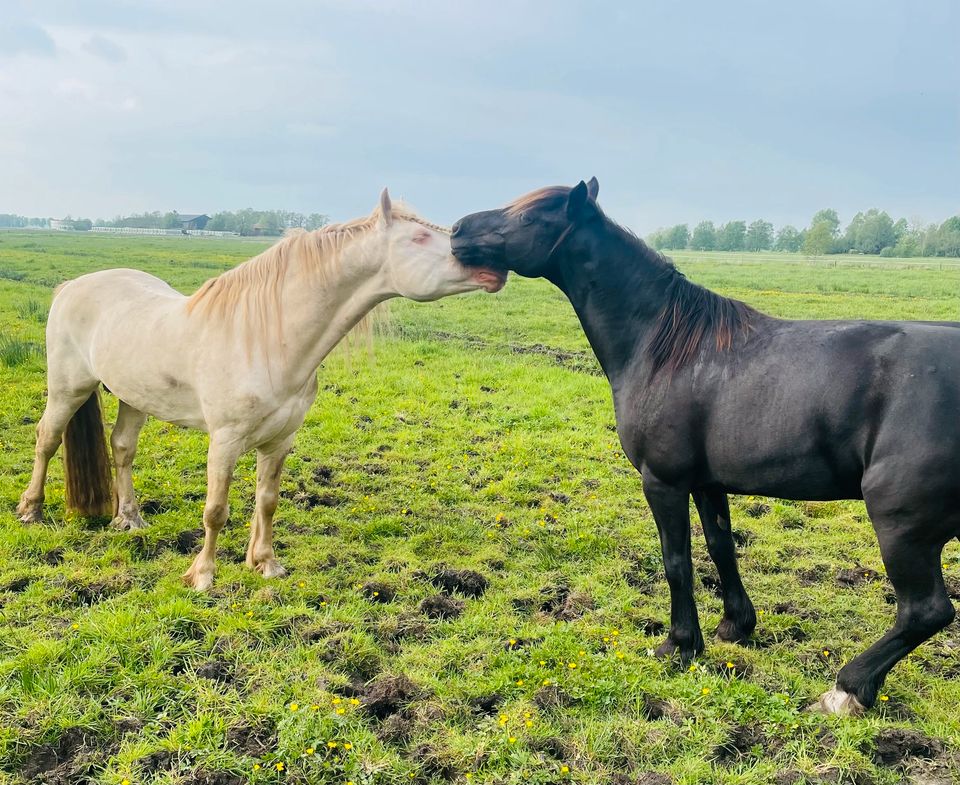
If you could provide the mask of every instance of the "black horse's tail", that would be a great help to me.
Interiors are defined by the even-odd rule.
[[[92,393],[67,424],[63,439],[67,506],[84,516],[110,515],[113,510],[112,480],[101,408],[99,390]]]

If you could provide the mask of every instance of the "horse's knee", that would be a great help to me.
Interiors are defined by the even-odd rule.
[[[908,630],[914,631],[927,637],[943,629],[952,623],[956,615],[956,611],[952,603],[946,595],[941,595],[934,598],[928,598],[911,604],[904,608],[898,616],[898,624]]]
[[[272,516],[275,511],[279,501],[279,495],[276,490],[271,489],[267,490],[259,490],[257,499],[264,513],[268,515]]]
[[[224,527],[229,515],[229,504],[222,502],[208,502],[204,510],[203,519],[205,528],[218,531]]]

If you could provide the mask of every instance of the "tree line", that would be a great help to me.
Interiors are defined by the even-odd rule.
[[[819,210],[813,217],[808,227],[801,230],[787,224],[775,232],[772,223],[761,219],[748,224],[744,221],[731,221],[718,226],[710,221],[699,222],[691,233],[687,223],[660,229],[648,236],[648,242],[658,250],[744,251],[753,252],[767,250],[804,253],[810,255],[853,253],[876,254],[887,257],[943,256],[960,258],[960,216],[954,216],[938,225],[900,219],[895,222],[886,212],[874,208],[857,214],[841,233],[841,223],[836,211],[832,209]]]
[[[328,216],[318,213],[307,214],[283,210],[257,210],[248,208],[235,211],[222,211],[214,214],[205,226],[206,230],[233,232],[243,235],[281,235],[286,229],[299,228],[310,230],[321,228],[329,222]],[[89,230],[94,226],[157,229],[181,229],[181,217],[176,211],[164,213],[155,211],[123,216],[117,216],[112,220],[64,217],[61,222],[71,225],[73,229],[81,231]],[[0,214],[0,228],[49,228],[50,218],[30,218],[14,214]]]

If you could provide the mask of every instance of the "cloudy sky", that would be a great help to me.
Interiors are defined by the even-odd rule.
[[[0,211],[30,215],[106,217],[148,209],[207,212],[248,206],[324,212],[339,220],[370,211],[383,184],[438,222],[499,204],[534,187],[598,175],[607,212],[641,232],[683,221],[763,218],[802,225],[821,207],[835,207],[845,222],[858,210],[876,205],[898,215],[939,221],[960,210],[960,6],[956,0],[805,2],[578,2],[574,0],[263,0],[130,2],[122,0],[4,0],[0,24]]]

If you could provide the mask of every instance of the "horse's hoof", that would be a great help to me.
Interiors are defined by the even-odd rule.
[[[738,624],[732,620],[724,618],[715,630],[715,637],[722,641],[732,643],[742,643],[748,640],[753,630],[750,628],[749,630]]]
[[[264,578],[277,578],[285,576],[287,573],[286,569],[277,561],[275,559],[271,559],[256,565],[256,569],[262,574]]]
[[[204,592],[210,589],[213,584],[213,574],[209,572],[198,572],[192,568],[182,575],[181,579],[186,586],[200,592]]]
[[[115,517],[111,523],[112,527],[122,531],[128,530],[133,531],[147,528],[148,525],[138,513],[133,516],[127,516],[119,515]]]
[[[16,513],[19,521],[23,523],[36,523],[41,522],[43,517],[42,510],[42,502],[38,504],[22,500],[17,505]]]
[[[685,648],[679,644],[669,636],[654,652],[655,656],[659,658],[672,658],[679,655],[680,662],[687,665],[702,649],[702,645],[699,650],[695,647],[691,648]]]
[[[809,711],[825,714],[832,714],[842,716],[858,716],[866,711],[866,707],[863,706],[855,695],[835,687],[829,691],[825,693],[815,702],[808,707]]]

